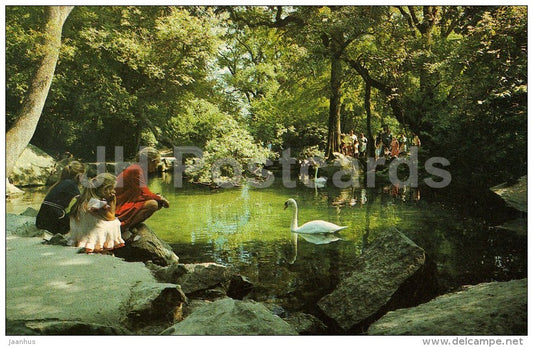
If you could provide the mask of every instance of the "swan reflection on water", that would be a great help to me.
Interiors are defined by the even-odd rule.
[[[308,242],[319,245],[322,244],[328,244],[337,241],[342,240],[334,234],[328,233],[330,234],[298,234],[292,233],[296,236],[298,235]]]
[[[320,245],[332,243],[343,239],[331,233],[323,234],[309,234],[295,233],[291,233],[292,237],[293,254],[293,258],[288,262],[293,265],[297,258],[298,244],[298,237],[302,238],[306,241],[313,244]]]

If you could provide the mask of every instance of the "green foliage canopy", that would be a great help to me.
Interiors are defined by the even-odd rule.
[[[263,160],[272,155],[263,148],[268,144],[277,152],[289,147],[299,153],[326,149],[326,140],[331,134],[331,102],[339,102],[341,130],[361,132],[367,129],[366,116],[373,134],[386,123],[396,133],[401,131],[422,136],[424,156],[442,156],[448,158],[456,187],[485,187],[526,173],[527,115],[527,8],[522,6],[477,7],[473,6],[267,6],[237,7],[180,6],[79,6],[74,9],[64,26],[60,59],[49,96],[32,143],[52,153],[69,151],[85,160],[94,161],[96,146],[106,146],[110,158],[116,146],[123,146],[127,158],[133,156],[140,144],[167,147],[174,145],[195,145],[205,150],[204,162],[212,163],[227,154],[237,155],[241,161],[255,156]],[[24,98],[39,58],[44,8],[37,6],[8,6],[6,12],[6,125],[10,127]],[[371,85],[369,116],[364,110],[365,87]],[[332,84],[339,88],[338,99],[332,98]],[[193,179],[205,182],[205,173],[199,172]]]

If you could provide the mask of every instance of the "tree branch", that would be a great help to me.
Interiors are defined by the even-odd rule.
[[[402,15],[407,21],[409,26],[413,29],[415,29],[414,24],[413,26],[413,21],[410,15],[404,10],[402,6],[395,6],[400,12]]]
[[[412,30],[411,33],[413,37],[416,37],[416,29],[413,23],[413,21],[410,14],[405,11],[402,6],[395,6],[400,12],[402,15],[407,21],[409,26]]]
[[[421,32],[420,22],[419,22],[417,17],[416,14],[414,6],[408,6],[408,9],[411,17],[416,28]]]
[[[350,59],[345,59],[346,62],[358,72],[361,77],[362,77],[366,84],[377,89],[385,94],[388,98],[388,102],[392,110],[394,115],[398,121],[402,124],[406,124],[406,121],[402,106],[400,99],[395,91],[395,89],[388,85],[371,77],[369,72],[367,68],[362,64],[358,61]],[[412,124],[408,124],[412,126],[413,120],[408,120]],[[403,100],[406,102],[411,102],[408,100]]]
[[[226,6],[221,8],[220,12],[224,10],[230,14],[230,18],[234,21],[243,23],[250,27],[255,27],[264,26],[272,28],[281,28],[293,23],[297,25],[302,25],[306,23],[299,17],[292,15],[287,16],[284,18],[282,18],[283,6],[276,6],[276,13],[274,21],[263,20],[259,20],[254,22],[248,20],[244,18],[237,12],[236,12],[232,6]]]

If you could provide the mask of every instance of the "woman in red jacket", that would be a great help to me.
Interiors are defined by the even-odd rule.
[[[139,151],[136,157],[136,163],[132,164],[127,168],[117,177],[116,192],[116,215],[120,221],[122,231],[126,231],[130,228],[140,224],[152,215],[156,211],[163,207],[168,208],[170,203],[165,198],[150,191],[146,184],[145,170],[149,173],[156,172],[160,159],[160,155],[157,150],[151,147],[145,147]]]

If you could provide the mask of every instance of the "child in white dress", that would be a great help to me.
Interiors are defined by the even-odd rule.
[[[116,181],[116,177],[108,173],[103,173],[85,183],[85,187],[82,193],[73,207],[70,216],[70,234],[69,244],[78,247],[83,247],[87,253],[100,252],[117,248],[124,246],[124,241],[121,236],[120,221],[115,217],[116,201],[116,197],[114,188]]]

